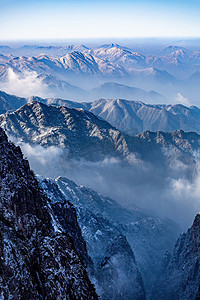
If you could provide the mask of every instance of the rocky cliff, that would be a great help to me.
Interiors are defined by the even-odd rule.
[[[75,247],[75,243],[66,230],[62,228],[56,220],[52,209],[49,205],[50,201],[40,188],[34,174],[30,169],[28,161],[23,158],[20,148],[9,142],[4,132],[0,128],[0,234],[0,291],[1,299],[94,299],[98,299],[94,289],[89,279],[84,265],[81,258],[80,252],[84,251],[84,247],[78,251]],[[77,224],[72,208],[69,206],[68,211],[72,216],[71,221],[74,225],[74,229],[80,236],[80,229]]]
[[[163,271],[158,280],[154,291],[151,299],[176,300],[195,300],[200,299],[200,214],[197,214],[194,221],[192,226],[187,232],[182,234],[177,241],[171,258],[169,258],[162,271]]]

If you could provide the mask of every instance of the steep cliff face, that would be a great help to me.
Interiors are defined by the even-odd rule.
[[[105,250],[112,241],[112,239],[120,234],[126,237],[128,243],[131,247],[136,258],[137,266],[143,277],[146,290],[150,289],[160,269],[160,263],[166,250],[172,250],[179,231],[178,225],[169,220],[163,220],[159,218],[153,217],[140,209],[130,210],[123,207],[110,198],[102,196],[102,195],[86,187],[76,185],[74,182],[65,178],[61,177],[56,179],[57,184],[67,199],[69,199],[73,203],[77,210],[79,223],[85,240],[88,246],[88,251],[93,260],[98,263],[104,252],[106,257]]]
[[[39,187],[36,179],[33,173],[30,169],[28,161],[24,160],[20,148],[8,142],[7,137],[1,128],[0,131],[0,260],[0,295],[1,299],[78,299],[98,299],[94,289],[89,279],[85,268],[74,245],[73,239],[70,236],[59,224],[56,220],[47,198]],[[72,222],[74,218],[73,211],[69,206],[69,213],[72,213]],[[75,221],[74,225],[77,229],[77,233],[80,230]]]
[[[102,299],[112,300],[119,299],[129,299],[142,300],[146,299],[143,285],[143,281],[141,275],[136,266],[135,258],[132,250],[125,237],[120,234],[110,243],[106,249],[105,255],[100,262],[96,271],[96,278],[98,279],[98,283],[96,284],[97,290],[102,295]],[[115,286],[113,286],[113,282],[115,282]]]
[[[78,221],[82,231],[83,236],[86,242],[87,249],[93,263],[93,268],[88,268],[91,278],[95,285],[97,292],[103,300],[118,299],[122,299],[145,300],[145,294],[143,281],[136,262],[134,254],[126,238],[112,221],[105,217],[112,208],[115,216],[121,208],[115,201],[104,198],[90,189],[81,188],[71,181],[63,178],[56,181],[44,179],[40,179],[40,185],[51,200],[51,205],[57,218],[62,226],[65,228],[67,219],[65,216],[65,206],[69,199],[75,205],[77,212]],[[61,192],[62,197],[56,197]]]
[[[168,220],[162,220],[148,215],[141,210],[131,210],[124,208],[110,198],[105,197],[94,191],[85,187],[76,185],[73,181],[63,177],[54,180],[40,179],[40,185],[51,200],[58,207],[64,207],[65,203],[68,199],[76,208],[78,220],[84,239],[85,239],[88,252],[93,262],[94,268],[90,274],[93,281],[99,294],[104,299],[144,299],[145,295],[143,285],[143,280],[147,295],[151,289],[161,268],[161,262],[166,250],[172,250],[178,233],[178,229],[176,225]],[[62,217],[63,211],[61,210],[58,216],[60,222],[66,222]],[[62,193],[62,199],[54,196],[60,190]]]
[[[195,218],[194,222],[192,226],[187,232],[182,234],[178,240],[175,246],[173,254],[167,265],[165,270],[158,280],[156,287],[152,295],[151,299],[176,300],[193,300],[200,299],[200,212]]]

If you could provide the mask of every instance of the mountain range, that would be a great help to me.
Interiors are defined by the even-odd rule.
[[[19,57],[12,57],[8,60],[5,60],[5,63],[1,65],[0,72],[2,75],[2,70],[5,69],[12,68],[15,72],[35,71],[38,73],[51,74],[52,70],[56,75],[62,75],[66,74],[73,75],[79,74],[94,75],[102,74],[103,75],[125,75],[126,73],[124,68],[113,64],[108,61],[95,57],[89,54],[76,51],[70,53],[67,53],[65,56],[57,58],[58,57],[51,57],[44,54],[41,54],[35,57],[34,56],[30,57],[21,56]]]
[[[172,131],[181,129],[185,131],[191,131],[200,132],[200,122],[199,124],[200,111],[198,107],[194,106],[187,107],[181,104],[171,105],[154,105],[148,104],[138,101],[129,101],[121,99],[113,100],[109,100],[101,99],[90,103],[84,102],[80,103],[56,99],[47,99],[46,101],[42,99],[33,97],[31,99],[40,101],[44,103],[65,105],[69,107],[82,108],[91,112],[107,121],[114,126],[124,132],[130,135],[135,135],[145,130],[154,131]]]
[[[198,50],[193,51],[177,46],[168,46],[159,53],[150,55],[146,55],[138,52],[130,48],[111,43],[96,47],[87,47],[83,45],[47,46],[26,46],[19,49],[2,48],[0,56],[0,88],[6,91],[22,96],[33,96],[33,89],[37,96],[45,96],[66,98],[70,100],[96,100],[101,97],[106,98],[119,98],[154,103],[174,103],[178,102],[195,104],[199,101],[198,97],[199,91],[199,63],[200,55]],[[27,81],[27,89],[17,88],[26,79]]]
[[[60,57],[67,53],[71,53],[75,51],[90,54],[101,59],[107,60],[114,63],[122,64],[127,67],[154,67],[163,68],[163,66],[173,70],[172,66],[173,67],[177,67],[183,64],[183,67],[190,64],[198,67],[199,59],[199,50],[192,50],[188,48],[174,45],[169,45],[158,51],[156,55],[154,53],[144,54],[141,48],[139,53],[138,50],[134,50],[134,47],[126,47],[115,43],[111,43],[93,47],[89,47],[82,44],[78,45],[71,45],[55,46],[25,45],[19,48],[14,48],[3,46],[0,47],[0,51],[5,55],[9,54],[23,56],[29,55],[34,53],[34,55],[43,53],[47,55],[57,56]]]
[[[0,126],[5,129],[8,134],[22,139],[24,142],[40,144],[42,146],[51,146],[55,145],[67,150],[66,153],[69,158],[84,158],[91,161],[95,161],[102,160],[105,155],[115,157],[127,158],[132,152],[142,159],[149,159],[148,152],[141,150],[151,148],[153,143],[156,153],[162,153],[160,146],[164,147],[163,139],[159,137],[162,136],[168,145],[172,145],[174,138],[179,139],[183,139],[187,136],[186,140],[190,139],[191,151],[199,148],[199,135],[195,133],[186,133],[179,131],[172,133],[166,133],[162,132],[152,133],[144,132],[134,137],[131,137],[121,132],[104,120],[97,117],[92,113],[81,108],[71,108],[64,106],[57,106],[47,105],[40,102],[34,101],[23,106],[14,112],[5,114],[0,116]],[[190,152],[190,148],[185,148],[177,142],[175,144],[181,151]]]
[[[121,99],[113,100],[108,100],[102,99],[92,102],[77,102],[54,98],[48,98],[44,99],[39,97],[22,98],[11,95],[4,92],[0,92],[1,101],[0,112],[2,114],[11,111],[13,111],[25,104],[34,101],[38,101],[45,104],[50,105],[65,106],[69,108],[82,109],[91,112],[100,118],[105,120],[118,129],[123,132],[130,135],[136,135],[146,130],[151,131],[168,131],[168,132],[176,130],[193,131],[199,133],[200,131],[200,124],[199,120],[200,112],[199,108],[195,106],[188,107],[180,104],[172,105],[154,105],[148,104],[138,101],[129,101]],[[114,90],[116,86],[112,84]]]
[[[116,100],[101,100],[81,103],[51,98],[21,98],[0,92],[1,108],[0,125],[13,141],[29,153],[30,161],[35,157],[41,175],[47,176],[50,171],[52,179],[36,176],[30,169],[28,161],[24,159],[20,148],[9,142],[4,132],[0,130],[1,201],[0,218],[1,227],[0,252],[3,263],[0,285],[3,297],[31,298],[52,299],[62,297],[77,299],[97,299],[97,295],[104,299],[178,299],[195,299],[199,297],[198,239],[199,231],[199,215],[196,216],[194,223],[187,233],[180,236],[173,251],[173,245],[180,230],[176,223],[159,215],[158,211],[165,210],[169,205],[174,182],[189,184],[198,176],[198,155],[200,142],[199,129],[199,109],[193,106],[189,107],[181,105],[151,105],[138,101]],[[76,183],[67,178],[68,174],[80,181],[80,176],[91,183],[95,182],[96,192],[92,189]],[[106,196],[107,191],[105,181],[113,197]],[[126,182],[130,182],[131,190],[127,189]],[[147,190],[149,197],[142,199]],[[149,205],[142,209],[144,201]],[[184,207],[184,198],[179,199]],[[187,214],[192,215],[188,207]],[[179,201],[179,211],[182,212]],[[178,221],[178,216],[173,206]]]

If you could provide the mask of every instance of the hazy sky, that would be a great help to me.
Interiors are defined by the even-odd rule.
[[[200,0],[194,0],[123,0],[119,1],[113,0],[69,0],[0,0],[0,40],[45,39],[97,38],[107,38],[111,37],[120,38],[143,37],[171,37],[175,36],[182,37],[200,37]]]

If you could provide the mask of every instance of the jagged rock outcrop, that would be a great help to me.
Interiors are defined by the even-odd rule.
[[[74,245],[75,244],[72,238],[60,225],[56,220],[52,209],[50,206],[50,201],[40,188],[34,174],[30,169],[28,161],[24,159],[20,148],[9,142],[4,132],[0,128],[0,291],[1,299],[91,299],[98,299],[95,290],[88,277],[86,269]],[[80,236],[80,229],[78,226],[73,213],[73,209],[70,205],[68,211],[74,226],[73,231],[77,231]],[[80,255],[82,251],[80,248]]]
[[[195,300],[200,299],[200,213],[196,215],[196,216],[192,226],[187,232],[182,234],[177,241],[171,258],[168,259],[168,263],[165,269],[158,279],[156,286],[152,294],[151,299],[154,300]]]
[[[133,299],[142,300],[146,299],[143,285],[143,281],[140,273],[135,266],[136,266],[135,258],[133,252],[126,239],[123,235],[118,235],[110,244],[106,249],[105,256],[100,262],[97,268],[96,273],[96,277],[98,281],[97,285],[97,291],[100,291],[102,298],[107,300],[112,299]],[[115,286],[113,289],[113,282],[115,282]]]

